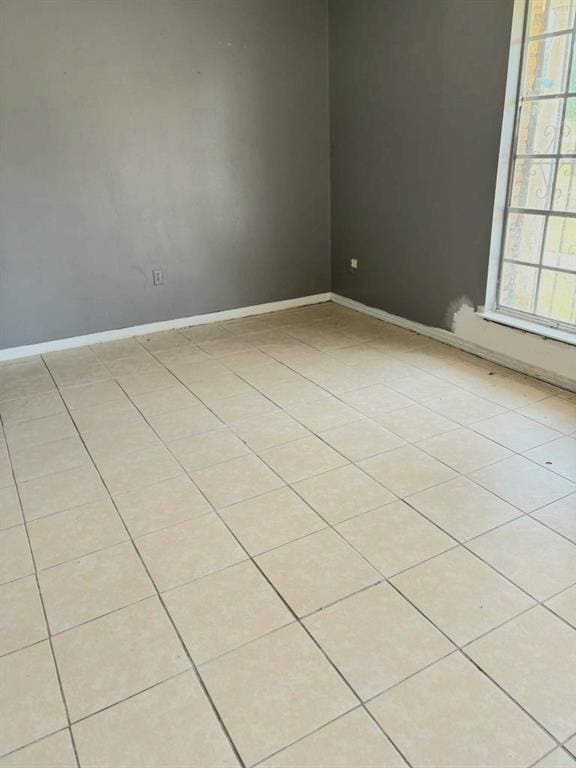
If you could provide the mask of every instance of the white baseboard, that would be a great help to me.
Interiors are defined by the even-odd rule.
[[[22,358],[104,342],[112,341],[140,335],[216,322],[221,322],[256,315],[279,311],[326,302],[331,299],[331,294],[328,292],[314,295],[204,314],[117,329],[86,335],[73,337],[6,349],[0,349],[0,362]]]
[[[572,391],[576,391],[576,382],[566,377],[481,346],[473,342],[463,339],[444,329],[426,326],[348,298],[332,292],[331,300],[338,304],[428,337],[457,348],[487,360],[562,388]],[[567,349],[567,354],[571,353]]]

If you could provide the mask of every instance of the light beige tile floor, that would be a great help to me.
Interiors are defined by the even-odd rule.
[[[0,768],[213,768],[265,766],[269,768],[567,768],[576,766],[576,399],[566,392],[332,303],[53,353],[0,365]]]

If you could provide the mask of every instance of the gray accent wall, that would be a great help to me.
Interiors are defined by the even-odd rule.
[[[15,346],[318,293],[330,289],[330,233],[328,97],[328,9],[326,0],[0,0],[0,94],[2,105],[0,160],[0,347]],[[152,287],[153,268],[164,269],[165,285]]]
[[[455,306],[464,298],[476,306],[484,303],[492,216],[513,4],[511,0],[330,0],[330,84],[332,164],[332,290],[350,298],[424,324],[450,329]],[[348,271],[349,258],[358,258],[358,271],[353,274]]]

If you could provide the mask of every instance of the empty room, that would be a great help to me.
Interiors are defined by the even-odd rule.
[[[0,768],[576,768],[576,0],[0,0]]]

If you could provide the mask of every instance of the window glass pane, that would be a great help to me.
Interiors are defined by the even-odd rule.
[[[522,108],[518,131],[518,139],[517,154],[552,154],[557,153],[563,103],[563,98],[531,101],[526,101],[522,104]]]
[[[568,89],[569,92],[576,92],[576,56],[573,54],[570,73]]]
[[[542,209],[548,209],[550,204],[552,181],[553,177],[554,161],[550,159],[519,159],[515,161],[511,200],[511,206],[516,207]]]
[[[557,268],[576,270],[576,220],[570,218],[564,217],[551,216],[548,221],[546,232],[545,245],[543,255],[543,265]]]
[[[559,163],[553,206],[554,210],[576,213],[576,161],[569,159],[562,159]]]
[[[558,31],[569,28],[573,25],[575,7],[576,3],[572,0],[532,0],[530,6],[530,10],[528,26],[528,34],[531,36]]]
[[[558,272],[543,270],[541,276],[536,314],[550,319],[568,323],[576,323],[576,275]]]
[[[504,262],[502,266],[502,271],[500,285],[500,303],[504,306],[522,311],[528,312],[532,311],[536,288],[538,269],[536,268]]]
[[[538,263],[540,258],[540,252],[544,228],[545,217],[539,215],[512,213],[508,215],[505,246],[504,258],[509,260]]]
[[[561,150],[562,154],[576,154],[576,97],[571,98],[567,99],[566,109],[562,139]]]
[[[564,89],[567,72],[571,36],[567,34],[533,41],[527,45],[524,75],[525,79],[523,90],[525,95],[540,95],[561,93]]]

